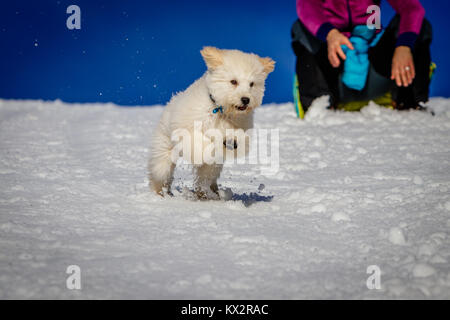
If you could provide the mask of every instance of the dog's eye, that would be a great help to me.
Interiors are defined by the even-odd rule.
[[[231,80],[230,83],[235,86],[239,83],[235,80]]]
[[[253,87],[254,86],[254,82],[251,82],[250,85],[250,87]]]

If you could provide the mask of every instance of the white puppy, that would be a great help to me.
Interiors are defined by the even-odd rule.
[[[201,123],[201,132],[205,134],[210,128],[220,130],[225,138],[227,129],[241,129],[245,131],[253,127],[253,112],[255,108],[261,105],[265,88],[265,81],[268,74],[274,70],[275,62],[269,58],[262,58],[254,54],[250,54],[235,50],[222,50],[212,47],[204,47],[201,53],[208,69],[203,76],[185,90],[172,97],[165,109],[154,134],[151,147],[151,155],[149,163],[149,176],[151,188],[160,195],[164,195],[164,189],[169,194],[176,162],[173,157],[173,151],[175,144],[172,138],[173,133],[181,129],[188,132],[193,136],[195,124]],[[197,163],[190,159],[196,170],[195,191],[199,198],[209,198],[213,194],[218,194],[217,180],[222,169],[222,164]],[[204,147],[195,145],[199,141],[193,140],[192,150]],[[227,146],[225,141],[220,145],[223,147]],[[233,147],[236,148],[236,140]]]

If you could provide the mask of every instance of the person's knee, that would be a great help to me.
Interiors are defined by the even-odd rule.
[[[299,43],[311,53],[316,54],[323,45],[321,41],[313,35],[311,33],[301,21],[298,18],[294,23],[291,29],[291,35],[293,43]],[[295,49],[293,47],[294,51],[295,53]]]
[[[306,49],[301,43],[297,41],[294,41],[291,43],[292,47],[294,53],[297,58],[303,55]]]

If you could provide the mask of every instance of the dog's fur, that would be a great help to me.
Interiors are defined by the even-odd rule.
[[[171,158],[171,153],[175,143],[171,141],[171,134],[178,129],[186,129],[193,135],[195,121],[201,121],[203,132],[212,128],[219,129],[225,137],[225,129],[241,129],[245,131],[253,127],[253,111],[262,103],[267,75],[274,70],[275,62],[269,58],[262,58],[254,54],[250,54],[235,50],[222,50],[212,47],[205,47],[200,51],[208,69],[203,76],[185,90],[172,97],[164,111],[153,137],[149,165],[149,176],[151,189],[163,196],[163,188],[170,192],[175,166]],[[217,180],[222,170],[222,165],[214,164],[196,165],[195,191],[199,197],[208,197],[213,193],[218,194]],[[223,112],[212,112],[218,106],[222,106]],[[243,97],[250,98],[249,104],[244,104]]]

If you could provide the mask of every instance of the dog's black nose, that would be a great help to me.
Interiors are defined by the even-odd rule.
[[[250,98],[246,97],[242,97],[241,100],[244,105],[248,105],[250,101]]]

